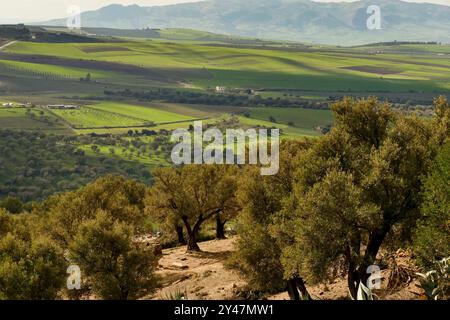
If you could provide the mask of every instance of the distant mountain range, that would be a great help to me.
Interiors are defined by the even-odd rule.
[[[82,27],[98,27],[128,29],[157,28],[186,28],[231,35],[276,40],[285,40],[336,45],[355,45],[369,43],[391,41],[433,41],[450,43],[450,6],[421,3],[409,3],[398,0],[366,0],[349,3],[319,3],[306,0],[208,0],[203,2],[150,7],[111,5],[95,11],[83,12],[82,19]],[[371,5],[378,5],[381,10],[381,30],[369,30],[366,23],[369,16],[366,9]],[[43,25],[65,26],[66,18],[39,23]]]

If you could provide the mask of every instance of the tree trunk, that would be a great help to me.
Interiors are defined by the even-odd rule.
[[[295,277],[297,288],[299,289],[301,297],[304,300],[309,300],[312,298],[307,290],[305,283],[303,279],[304,278],[298,277],[296,279]]]
[[[300,300],[300,296],[294,279],[292,279],[287,281],[287,289],[289,296],[291,300],[296,301]]]
[[[120,300],[128,300],[129,292],[129,290],[125,288],[120,288]]]
[[[203,221],[201,217],[196,223],[192,229],[191,226],[187,218],[188,217],[183,217],[183,221],[185,225],[188,236],[187,251],[188,252],[199,252],[201,251],[197,243],[197,238],[200,227]]]
[[[193,233],[189,236],[187,247],[187,252],[200,252],[201,250],[197,243],[197,235]]]
[[[312,298],[307,290],[304,280],[300,277],[296,277],[288,281],[287,286],[288,293],[291,300],[308,300]]]
[[[216,217],[216,239],[226,239],[225,232],[225,228],[224,228],[226,221],[222,222],[221,219],[220,214],[217,214]]]
[[[358,276],[356,271],[350,268],[348,272],[348,286],[351,297],[356,300],[357,298],[357,293],[360,281],[359,277]]]
[[[389,231],[389,227],[385,227],[370,236],[363,260],[361,264],[358,269],[359,279],[365,286],[367,281],[370,276],[367,272],[367,268],[375,262],[376,257],[383,242],[386,236]]]
[[[175,226],[178,240],[178,244],[182,245],[186,245],[187,244],[185,238],[184,239],[183,227],[179,225],[177,225]]]
[[[345,253],[345,255],[348,265],[348,270],[347,277],[348,287],[351,297],[356,300],[357,296],[357,291],[359,286],[360,278],[358,273],[356,269],[357,267],[354,260],[352,255],[350,246],[347,246]]]

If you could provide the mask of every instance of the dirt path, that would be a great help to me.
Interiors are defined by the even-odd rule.
[[[231,252],[233,251],[235,238],[223,240],[216,240],[205,242],[198,244],[204,252],[193,254],[187,254],[185,247],[163,250],[163,256],[160,261],[157,273],[162,279],[163,288],[158,290],[150,299],[167,299],[178,292],[185,293],[189,300],[225,300],[234,298],[234,292],[236,288],[244,286],[245,282],[235,271],[224,268],[224,262]]]
[[[198,244],[204,252],[193,254],[187,254],[185,247],[163,250],[163,256],[160,260],[157,273],[161,278],[162,287],[154,294],[146,299],[163,300],[168,300],[179,293],[184,294],[188,300],[225,300],[236,299],[236,293],[247,285],[245,281],[236,271],[224,268],[225,259],[235,250],[234,243],[237,237],[224,240],[214,240]],[[309,292],[314,300],[339,300],[348,299],[347,279],[343,276],[325,284],[315,286],[307,285]],[[389,300],[405,300],[418,299],[420,291],[417,286],[417,280],[412,281],[405,286],[393,292],[384,290],[389,276],[389,270],[385,268],[382,272],[383,281],[382,290],[376,292],[379,298]],[[289,300],[288,294],[285,292],[268,297],[269,300]],[[403,264],[408,265],[405,260]]]
[[[9,42],[1,46],[0,47],[0,51],[1,51],[7,47],[16,43],[18,41],[12,41],[10,42]]]

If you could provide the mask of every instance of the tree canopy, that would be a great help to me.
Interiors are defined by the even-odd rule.
[[[235,200],[236,181],[232,172],[233,168],[229,166],[215,165],[189,165],[178,168],[164,168],[154,171],[155,182],[150,191],[146,201],[148,214],[161,216],[175,224],[182,222],[188,236],[188,251],[199,251],[200,249],[197,243],[197,239],[200,229],[204,222],[221,214],[228,214],[232,211],[237,211],[239,208]]]

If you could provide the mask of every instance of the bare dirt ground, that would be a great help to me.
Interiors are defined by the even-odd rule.
[[[246,286],[245,280],[235,271],[224,267],[224,262],[233,250],[236,237],[224,240],[216,240],[200,243],[203,253],[188,254],[185,247],[181,247],[163,250],[163,255],[159,263],[157,274],[161,277],[162,287],[154,294],[147,298],[156,300],[169,299],[178,293],[183,293],[188,300],[230,300],[237,299],[236,294]],[[386,286],[391,272],[389,268],[385,268],[382,272],[382,289],[375,292],[380,299],[393,300],[403,300],[418,299],[420,295],[420,290],[417,286],[417,281],[411,278],[394,290],[387,290]],[[330,283],[307,287],[313,299],[332,300],[348,299],[347,281],[345,277],[334,279]],[[269,300],[289,300],[287,293],[282,293],[268,297]],[[407,267],[409,263],[404,254],[400,254],[397,265]]]
[[[167,299],[172,295],[178,292],[185,293],[188,300],[228,300],[234,298],[234,292],[236,288],[245,286],[245,281],[241,278],[237,272],[224,268],[224,262],[227,258],[234,248],[234,244],[235,238],[223,240],[216,240],[200,243],[199,245],[203,252],[192,254],[187,254],[185,247],[163,250],[163,256],[159,262],[159,267],[157,273],[161,278],[163,288],[159,290],[149,299]]]

